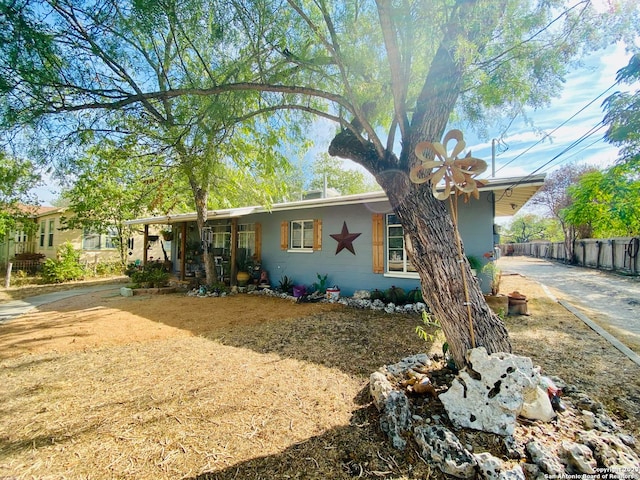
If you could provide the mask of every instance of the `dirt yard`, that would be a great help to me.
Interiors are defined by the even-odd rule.
[[[219,298],[188,297],[183,294],[124,297],[111,293],[96,293],[49,304],[0,327],[0,478],[272,479],[411,478],[439,478],[411,448],[402,453],[389,447],[377,424],[377,413],[368,396],[368,376],[381,366],[419,352],[439,349],[439,345],[425,345],[414,332],[420,317],[358,311],[328,304],[292,304],[284,300],[248,295]],[[507,317],[515,353],[530,356],[547,374],[555,374],[604,404],[620,425],[634,435],[640,434],[640,369],[564,309],[548,299],[538,285],[516,276],[503,278],[502,292],[518,290],[529,297],[530,316]],[[492,300],[497,309],[503,299]]]

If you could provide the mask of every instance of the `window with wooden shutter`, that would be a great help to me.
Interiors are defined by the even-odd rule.
[[[373,261],[373,273],[384,273],[384,219],[383,214],[372,214],[372,239]]]
[[[306,220],[292,220],[288,222],[282,222],[281,227],[281,249],[291,251],[311,252],[321,250],[322,246],[322,221],[318,219],[310,219]]]

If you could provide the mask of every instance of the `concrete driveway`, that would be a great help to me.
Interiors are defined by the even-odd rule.
[[[39,306],[74,296],[106,290],[119,290],[122,285],[108,284],[110,285],[102,285],[86,287],[82,287],[29,297],[21,300],[13,300],[8,302],[0,303],[0,324],[22,315]]]
[[[504,273],[518,273],[549,288],[550,293],[559,299],[564,300],[584,311],[589,318],[603,326],[608,325],[621,332],[620,338],[628,335],[640,344],[640,277],[628,277],[616,274],[529,257],[505,257],[498,259],[498,264]]]

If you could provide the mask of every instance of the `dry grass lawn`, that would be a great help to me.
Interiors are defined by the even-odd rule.
[[[355,478],[438,478],[411,448],[402,453],[391,449],[377,426],[377,413],[368,396],[368,374],[383,365],[430,348],[413,333],[419,317],[357,311],[329,304],[293,304],[283,300],[246,295],[223,298],[195,298],[182,295],[121,297],[112,292],[85,295],[54,303],[0,326],[0,478],[135,478],[140,479],[209,478],[214,479]],[[640,432],[640,369],[560,306],[547,299],[535,284],[519,277],[505,277],[502,291],[517,289],[529,296],[531,316],[508,317],[507,321],[516,353],[531,356],[546,372],[560,376],[606,404],[620,423],[637,436]]]

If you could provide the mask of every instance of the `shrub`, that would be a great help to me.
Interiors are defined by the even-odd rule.
[[[80,261],[80,252],[75,250],[70,242],[66,242],[58,247],[57,253],[58,259],[47,259],[42,268],[42,277],[45,283],[60,283],[66,281],[75,280],[83,278],[85,274],[85,270]]]
[[[164,287],[169,280],[170,274],[164,270],[164,266],[159,263],[150,263],[143,268],[137,268],[135,269],[127,268],[128,275],[136,287]]]
[[[121,275],[123,272],[123,266],[121,262],[117,261],[113,262],[98,262],[95,266],[95,271],[96,275],[100,276]]]
[[[370,292],[370,298],[372,301],[377,300],[384,301],[385,297],[383,292],[379,289],[375,289]]]
[[[32,278],[29,278],[28,273],[23,270],[18,270],[11,273],[10,285],[18,287],[26,285],[32,283]]]
[[[279,289],[281,292],[290,294],[293,292],[293,288],[294,284],[293,279],[288,277],[287,275],[284,275],[279,282]]]

